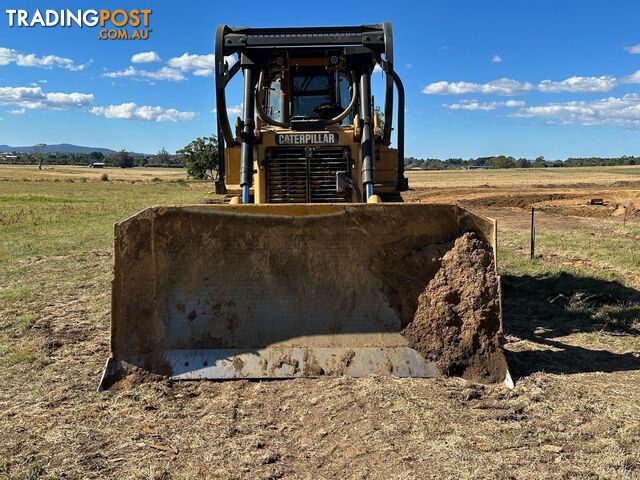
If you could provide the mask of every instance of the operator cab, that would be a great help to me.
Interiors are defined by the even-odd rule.
[[[296,66],[287,71],[276,71],[271,73],[269,80],[264,86],[264,108],[266,115],[279,122],[286,122],[292,118],[328,120],[335,117],[348,108],[352,95],[350,83],[346,72],[336,69],[332,71],[323,66]],[[348,115],[342,120],[341,125],[349,125],[353,123],[354,112],[350,111]]]

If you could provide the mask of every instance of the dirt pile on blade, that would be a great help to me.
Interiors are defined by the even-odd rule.
[[[506,373],[506,361],[500,347],[500,314],[498,280],[495,273],[493,253],[488,245],[474,233],[466,233],[457,239],[451,249],[443,256],[440,268],[419,297],[414,319],[402,332],[411,346],[426,358],[435,362],[445,375],[460,376],[472,381],[490,383],[503,381]]]
[[[382,291],[391,306],[399,316],[402,328],[412,322],[417,308],[419,296],[423,293],[426,286],[440,268],[443,255],[453,247],[453,241],[449,241],[433,244],[428,237],[424,237],[421,242],[411,238],[407,238],[388,244],[381,248],[372,266],[372,270],[382,281]],[[424,243],[424,246],[416,247],[417,243]]]

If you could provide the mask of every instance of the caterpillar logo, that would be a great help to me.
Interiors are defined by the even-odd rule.
[[[276,135],[276,145],[314,145],[333,144],[337,144],[339,140],[338,134],[334,133],[308,133],[304,134],[280,134]]]

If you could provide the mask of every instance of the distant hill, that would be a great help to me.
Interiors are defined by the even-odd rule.
[[[92,152],[99,152],[108,155],[116,153],[116,151],[110,149],[98,147],[89,147],[70,144],[54,144],[52,145],[47,145],[44,149],[45,153],[73,153],[88,154]],[[16,147],[7,145],[0,145],[0,153],[9,152],[28,153],[32,153],[35,148],[32,146],[20,146]]]

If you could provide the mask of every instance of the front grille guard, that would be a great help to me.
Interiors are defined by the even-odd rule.
[[[340,193],[336,189],[336,173],[342,171],[350,172],[351,162],[350,151],[349,147],[335,146],[329,147],[271,147],[267,149],[265,163],[267,182],[267,203],[343,203],[351,201],[351,193],[349,189]]]

